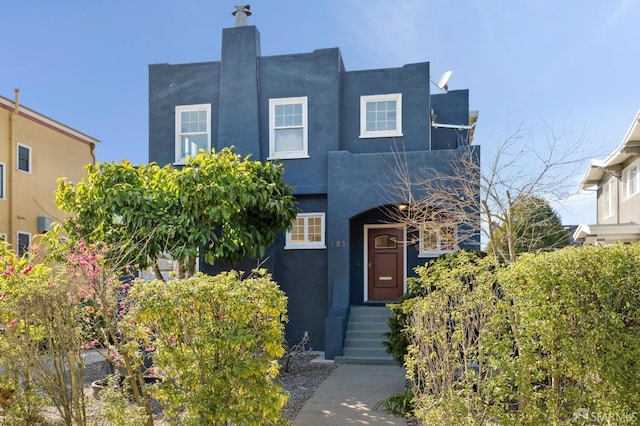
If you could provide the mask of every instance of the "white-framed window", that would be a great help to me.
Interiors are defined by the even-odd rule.
[[[601,194],[603,210],[602,211],[602,219],[607,218],[614,215],[615,211],[615,196],[614,179],[609,179],[602,187],[602,192]]]
[[[437,256],[441,254],[454,252],[458,250],[457,237],[457,225],[451,224],[430,222],[424,224],[419,231],[419,257],[426,257]]]
[[[184,163],[187,157],[195,157],[201,149],[207,152],[211,150],[211,104],[199,104],[197,105],[175,106],[176,152],[175,157],[177,163]]]
[[[17,169],[24,172],[31,173],[32,167],[31,147],[18,143],[17,146]]]
[[[4,163],[0,163],[0,199],[5,199],[6,195],[5,194],[6,187],[5,186],[6,177],[5,179],[5,165]]]
[[[360,133],[360,138],[397,137],[402,136],[402,93],[394,94],[361,96],[360,101],[361,122]]]
[[[291,230],[287,232],[285,249],[322,249],[326,248],[325,239],[325,213],[321,212],[313,213],[299,213],[293,221]]]
[[[31,233],[18,231],[17,234],[17,253],[20,258],[27,253],[31,243]]]
[[[622,174],[623,196],[625,200],[628,199],[637,194],[640,193],[640,160],[637,160],[629,166],[624,170]]]
[[[308,151],[308,110],[307,106],[308,100],[306,96],[304,97],[279,98],[269,99],[269,125],[270,129],[269,142],[269,158],[292,159],[309,158]]]

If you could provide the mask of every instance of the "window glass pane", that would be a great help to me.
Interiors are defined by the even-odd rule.
[[[423,251],[435,251],[438,249],[437,244],[437,231],[430,229],[426,229],[423,231],[422,248]]]
[[[456,232],[455,227],[451,226],[443,226],[441,229],[441,239],[440,250],[454,250],[455,248]]]
[[[367,102],[366,107],[366,131],[375,131],[396,130],[396,123],[397,113],[396,109],[397,101],[373,101],[371,102]]]
[[[396,248],[397,244],[396,239],[392,236],[385,235],[377,237],[376,237],[374,241],[374,247],[377,249],[392,248]]]
[[[310,242],[318,242],[322,241],[321,228],[321,218],[317,217],[308,217],[308,237]]]
[[[291,236],[291,242],[305,242],[304,235],[304,217],[299,217],[294,219],[292,228],[290,232]]]
[[[4,165],[0,164],[0,198],[4,198],[4,179],[5,181],[4,172]]]
[[[275,152],[290,151],[299,151],[303,150],[303,129],[281,129],[275,131]]]
[[[24,171],[30,171],[29,156],[29,148],[21,146],[19,146],[18,149],[18,169]]]
[[[275,105],[274,114],[275,112],[275,127],[283,127],[302,126],[302,104],[291,104]]]
[[[22,233],[18,233],[18,256],[23,256],[28,250],[30,243],[30,235],[28,234]]]
[[[196,156],[199,152],[200,148],[206,151],[208,150],[207,144],[208,138],[206,134],[204,135],[198,135],[182,136],[181,155],[183,158],[187,156]]]

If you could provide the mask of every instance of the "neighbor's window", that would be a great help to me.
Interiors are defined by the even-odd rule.
[[[17,231],[17,253],[19,257],[22,257],[28,251],[31,241],[31,234],[29,233]]]
[[[602,213],[602,218],[606,218],[614,215],[615,211],[615,190],[613,185],[615,180],[609,179],[602,187],[602,194],[601,192],[603,210]]]
[[[2,163],[0,163],[0,199],[4,199],[5,197],[5,165]]]
[[[285,249],[307,249],[326,248],[325,241],[325,213],[300,213],[293,221],[291,230],[287,232]]]
[[[23,171],[29,173],[31,172],[31,148],[22,144],[18,144],[17,149],[18,147],[17,154],[17,166],[18,170]]]
[[[425,223],[421,228],[419,234],[419,256],[426,256],[439,255],[443,253],[453,252],[458,249],[457,242],[457,226],[454,224],[445,224],[433,223]]]
[[[402,94],[387,94],[383,95],[361,96],[361,124],[360,137],[365,138],[402,136]]]
[[[270,109],[269,114],[270,129],[269,144],[269,158],[291,159],[300,158],[308,158],[307,100],[307,97],[298,97],[294,98],[287,98],[269,99],[269,105]]]
[[[635,195],[640,192],[640,160],[636,160],[634,163],[623,171],[622,180],[624,199],[627,199]]]
[[[211,104],[200,104],[196,105],[177,106],[175,111],[176,145],[176,163],[184,163],[188,156],[196,156],[201,149],[207,152],[211,149]]]

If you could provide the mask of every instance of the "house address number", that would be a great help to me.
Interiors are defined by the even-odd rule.
[[[339,248],[343,247],[346,247],[346,242],[343,240],[332,240],[330,244],[332,248],[333,247]]]

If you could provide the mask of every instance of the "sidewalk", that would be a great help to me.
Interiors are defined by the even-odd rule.
[[[393,416],[383,411],[373,411],[373,406],[391,394],[403,392],[405,384],[405,378],[404,369],[398,366],[386,365],[371,365],[341,364],[332,373],[316,390],[297,415],[293,424],[295,426],[333,425],[338,426],[351,425],[407,425],[405,418]]]

